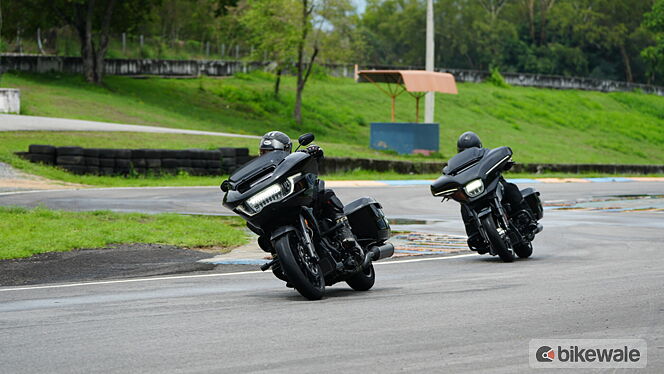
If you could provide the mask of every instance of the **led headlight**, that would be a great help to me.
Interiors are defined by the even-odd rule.
[[[475,197],[479,195],[484,192],[484,185],[481,179],[477,179],[468,183],[464,188],[464,190],[469,197]]]
[[[301,172],[288,178],[286,181],[273,184],[260,191],[246,200],[244,204],[240,206],[241,210],[250,215],[253,215],[258,213],[266,206],[272,203],[280,201],[293,192],[294,183],[294,179],[301,175]]]

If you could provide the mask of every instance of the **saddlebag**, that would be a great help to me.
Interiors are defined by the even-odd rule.
[[[358,240],[369,240],[377,242],[382,242],[388,240],[391,234],[391,230],[388,222],[382,210],[382,207],[375,199],[366,197],[355,200],[344,207],[344,211],[350,223],[353,233],[357,236]]]
[[[532,188],[524,188],[521,192],[524,199],[531,209],[537,220],[542,219],[543,215],[543,210],[541,202],[539,197],[541,193]]]

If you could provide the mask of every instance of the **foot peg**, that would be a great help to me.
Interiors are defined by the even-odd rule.
[[[274,259],[265,264],[261,265],[260,269],[263,271],[266,271],[275,264],[276,260],[277,259]]]

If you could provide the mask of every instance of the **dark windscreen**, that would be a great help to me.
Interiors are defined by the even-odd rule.
[[[287,157],[291,153],[284,151],[272,151],[261,156],[244,165],[244,166],[235,172],[230,178],[231,181],[238,182],[243,180],[259,172],[260,171],[270,167],[274,168]]]
[[[458,154],[448,161],[447,169],[446,174],[454,174],[460,170],[476,162],[481,159],[486,151],[486,148],[478,148],[474,147],[465,150]]]

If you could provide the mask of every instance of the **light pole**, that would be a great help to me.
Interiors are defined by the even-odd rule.
[[[427,0],[426,37],[426,58],[425,67],[426,71],[434,71],[434,33],[433,10],[433,0]],[[434,119],[434,114],[435,92],[428,92],[425,97],[425,123],[433,123]]]

